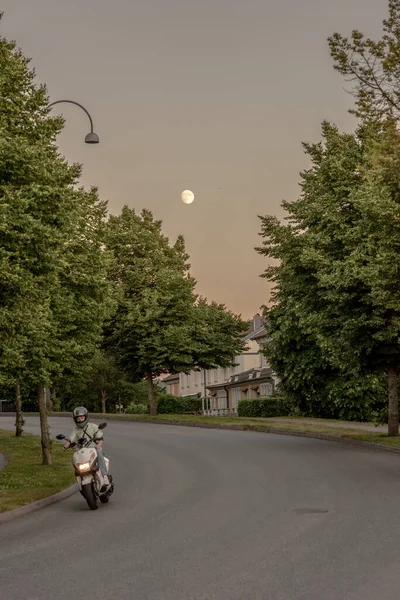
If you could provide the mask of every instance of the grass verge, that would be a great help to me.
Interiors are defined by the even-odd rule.
[[[45,466],[41,464],[41,451],[40,438],[24,433],[22,437],[16,438],[14,432],[0,429],[0,452],[5,455],[8,462],[7,466],[0,471],[0,513],[11,510],[54,494],[73,484],[74,478],[71,462],[71,454],[63,452],[61,444],[53,443],[53,466]]]
[[[283,431],[302,434],[321,435],[345,439],[353,439],[358,441],[387,446],[400,449],[400,437],[388,437],[386,432],[380,431],[371,431],[348,427],[352,422],[328,420],[331,425],[326,425],[327,420],[307,418],[307,423],[301,422],[301,418],[292,418],[284,417],[280,420],[257,419],[234,417],[220,417],[185,415],[173,414],[159,415],[155,417],[146,414],[142,415],[124,414],[111,414],[91,413],[92,418],[109,421],[114,419],[124,421],[182,424],[193,426],[221,428],[234,428],[251,431],[262,431],[266,432]],[[51,416],[71,416],[71,413],[51,413]],[[359,425],[370,425],[374,423],[359,423]],[[346,427],[340,426],[342,422]],[[331,424],[337,422],[337,426]]]
[[[268,432],[283,431],[322,435],[344,439],[350,439],[393,447],[400,448],[400,437],[388,437],[386,432],[370,432],[365,430],[340,427],[340,420],[337,427],[324,425],[323,420],[315,419],[313,423],[303,423],[296,419],[290,420],[274,421],[266,419],[255,419],[235,417],[218,417],[183,415],[175,414],[159,415],[155,417],[148,415],[116,415],[110,414],[104,415],[91,415],[96,418],[127,420],[139,422],[158,422],[179,423],[206,427],[210,426],[220,428],[238,428],[250,431],[263,431]]]

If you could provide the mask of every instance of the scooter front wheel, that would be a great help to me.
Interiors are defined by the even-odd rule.
[[[94,493],[93,488],[91,483],[89,483],[82,486],[82,490],[81,492],[84,497],[85,498],[88,505],[91,510],[97,510],[98,508],[98,502],[97,498]]]

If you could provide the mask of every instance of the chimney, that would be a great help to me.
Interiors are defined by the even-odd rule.
[[[255,331],[259,329],[263,326],[262,318],[258,312],[253,318],[253,331]]]

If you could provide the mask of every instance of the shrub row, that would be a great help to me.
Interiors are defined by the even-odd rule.
[[[268,398],[263,398],[248,400],[240,400],[238,404],[238,416],[241,417],[262,418],[266,418],[284,416],[289,416],[291,412],[291,408],[283,397],[266,397]]]
[[[191,412],[198,412],[202,410],[202,403],[201,399],[193,398],[182,398],[167,394],[160,394],[157,399],[157,408],[158,414],[181,414]],[[148,405],[140,403],[132,403],[125,409],[125,413],[134,414],[148,414],[149,410]]]
[[[182,398],[167,394],[161,394],[158,399],[157,404],[157,409],[159,414],[168,414],[172,413],[177,414],[181,414],[189,412],[197,412],[202,410],[202,403],[201,399],[193,398]]]

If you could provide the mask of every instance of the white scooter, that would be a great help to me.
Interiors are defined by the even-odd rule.
[[[77,441],[70,444],[70,448],[77,448],[73,455],[72,462],[75,472],[78,488],[91,510],[96,510],[100,503],[107,504],[114,490],[112,477],[109,473],[109,459],[105,458],[110,485],[106,487],[99,467],[96,449],[87,447],[91,442],[91,439],[85,442],[85,438],[83,437]],[[65,435],[60,434],[55,437],[61,441],[66,439]],[[98,429],[104,429],[108,423],[101,423]]]

